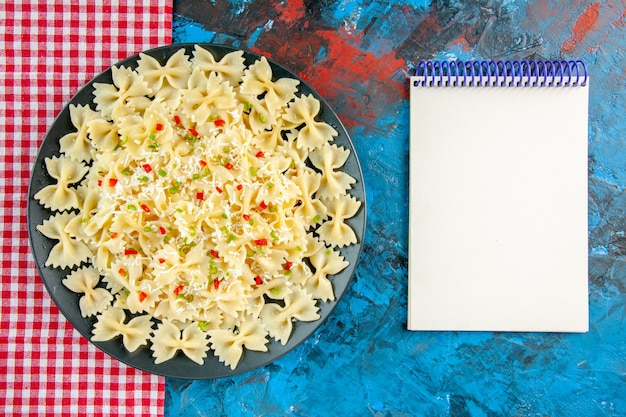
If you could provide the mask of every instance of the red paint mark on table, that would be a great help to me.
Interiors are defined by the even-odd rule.
[[[466,52],[470,52],[472,50],[472,46],[468,40],[463,36],[461,36],[458,38],[448,43],[449,48],[450,47],[455,46],[460,47],[462,51]]]
[[[625,9],[619,19],[613,22],[612,25],[617,28],[626,26],[626,11]]]
[[[317,31],[317,35],[323,38],[327,45],[327,55],[323,63],[315,68],[308,76],[321,94],[335,103],[343,103],[343,113],[346,117],[343,122],[349,128],[375,121],[382,112],[381,107],[385,107],[403,97],[408,93],[404,80],[397,80],[397,73],[407,65],[403,60],[396,58],[394,51],[378,54],[361,50],[350,43],[336,33],[328,31]],[[372,101],[371,96],[377,98]]]
[[[334,28],[320,27],[294,31],[282,24],[275,24],[272,30],[263,34],[251,49],[272,58],[272,55],[279,57],[281,64],[298,74],[336,109],[341,109],[341,120],[348,129],[360,126],[374,127],[382,113],[391,105],[408,96],[408,84],[402,73],[407,63],[397,56],[396,51],[391,49],[375,53],[359,49],[359,40],[342,32],[337,32]]]
[[[292,23],[304,19],[306,14],[306,7],[302,1],[287,1],[280,9],[280,19],[288,23]]]
[[[561,52],[569,53],[573,52],[578,43],[583,39],[596,22],[599,15],[600,3],[596,2],[588,7],[578,18],[573,27],[572,36],[565,40],[561,48]]]

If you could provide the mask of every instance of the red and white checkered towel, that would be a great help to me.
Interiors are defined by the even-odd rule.
[[[99,415],[128,416],[162,416],[164,401],[164,378],[148,374],[120,363],[100,351],[78,333],[60,313],[43,286],[29,249],[26,213],[27,195],[30,172],[38,149],[50,124],[76,91],[97,74],[116,62],[143,50],[171,43],[172,0],[113,2],[59,0],[17,0],[0,2],[0,199],[1,266],[0,287],[0,415],[76,416]]]

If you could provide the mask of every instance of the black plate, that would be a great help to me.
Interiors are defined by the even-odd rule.
[[[247,372],[270,363],[295,348],[319,328],[332,311],[345,291],[354,273],[361,251],[366,222],[365,193],[362,171],[355,150],[345,129],[332,109],[312,88],[295,74],[268,59],[275,78],[289,77],[299,80],[298,95],[313,94],[321,103],[321,119],[334,127],[340,133],[333,142],[350,150],[350,155],[342,170],[357,180],[349,192],[362,203],[357,215],[347,221],[355,231],[359,243],[339,250],[350,264],[345,270],[330,278],[333,284],[336,300],[329,302],[318,302],[320,318],[315,322],[295,322],[292,335],[284,346],[270,338],[267,352],[245,351],[237,367],[234,371],[218,361],[212,350],[208,351],[203,365],[198,365],[179,352],[173,359],[156,365],[149,346],[143,346],[133,353],[128,352],[124,347],[119,336],[107,342],[91,342],[101,350],[124,363],[148,372],[169,377],[188,379],[206,379],[224,377]],[[95,317],[86,319],[81,316],[78,303],[80,296],[67,289],[61,281],[70,271],[45,266],[48,254],[57,241],[46,238],[35,228],[52,214],[33,198],[37,192],[54,181],[46,172],[44,159],[60,154],[59,140],[66,134],[76,130],[70,121],[69,105],[89,105],[94,109],[93,99],[94,83],[112,83],[111,67],[97,76],[74,96],[52,124],[39,150],[31,175],[27,213],[31,248],[43,283],[61,312],[84,337],[90,339]],[[195,44],[176,44],[144,51],[164,65],[171,55],[183,47],[190,58]],[[221,45],[199,44],[203,48],[211,52],[217,60],[237,49]],[[115,64],[135,68],[140,56],[136,55]],[[245,65],[249,66],[259,59],[260,55],[244,51]]]

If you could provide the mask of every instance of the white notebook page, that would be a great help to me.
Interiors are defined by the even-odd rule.
[[[588,330],[587,151],[588,86],[560,87],[415,87],[412,77],[410,95],[410,189],[408,330],[463,330],[584,332]]]

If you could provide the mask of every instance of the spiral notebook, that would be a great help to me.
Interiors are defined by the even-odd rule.
[[[420,62],[410,87],[410,185],[408,330],[586,332],[588,328],[587,169],[588,73],[582,61],[493,61],[441,62]]]

